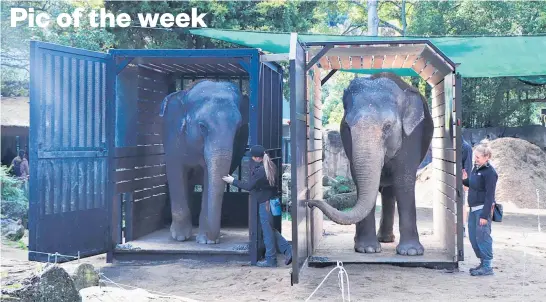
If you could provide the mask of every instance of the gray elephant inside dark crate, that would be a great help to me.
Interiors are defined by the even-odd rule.
[[[395,236],[393,232],[394,221],[395,201],[398,206],[400,222],[400,241],[396,248],[397,253],[401,255],[423,255],[424,249],[420,242],[416,219],[415,186],[417,168],[424,158],[432,141],[434,126],[427,102],[417,89],[404,82],[401,78],[391,73],[378,73],[368,78],[360,77],[354,79],[344,91],[343,100],[344,113],[340,129],[343,146],[350,163],[351,173],[357,189],[357,202],[351,210],[346,212],[339,211],[322,200],[308,200],[308,207],[317,207],[329,218],[336,223],[345,225],[356,224],[355,251],[362,253],[381,253],[381,242],[394,242]],[[375,208],[378,191],[382,198],[382,213],[380,227],[376,235]]]
[[[232,173],[240,164],[245,152],[249,135],[248,122],[248,99],[235,84],[228,81],[219,81],[201,80],[185,90],[172,93],[163,100],[160,116],[164,118],[163,138],[166,161],[166,172],[169,190],[172,220],[170,229],[172,238],[179,241],[185,241],[191,238],[193,229],[190,199],[196,185],[202,185],[201,210],[199,216],[199,230],[195,240],[199,243],[206,244],[219,243],[223,199],[225,186],[222,176]]]

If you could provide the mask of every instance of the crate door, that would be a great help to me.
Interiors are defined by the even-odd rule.
[[[307,237],[308,233],[308,208],[305,202],[307,195],[307,144],[306,97],[306,91],[305,50],[297,40],[297,35],[292,33],[290,48],[290,113],[291,126],[290,124],[291,138],[291,208],[292,230],[292,247],[293,257],[291,281],[294,284],[298,283],[300,271],[308,256],[308,241]]]
[[[113,130],[113,93],[110,55],[51,44],[32,41],[31,45],[30,140],[30,197],[29,220],[29,260],[38,261],[63,262],[73,260],[77,257],[84,257],[103,253],[109,251],[110,239],[110,207],[112,198],[111,171],[111,159],[110,154]],[[62,255],[52,256],[48,255],[58,253]]]

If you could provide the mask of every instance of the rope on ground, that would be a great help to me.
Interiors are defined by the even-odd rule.
[[[537,212],[538,226],[538,230],[539,234],[541,232],[540,215],[540,198],[539,191],[540,190],[536,189],[537,201]]]
[[[342,301],[345,301],[345,287],[343,275],[345,275],[347,284],[347,301],[350,302],[350,293],[349,280],[348,275],[346,270],[344,269],[343,264],[341,261],[337,261],[337,263],[336,267],[331,270],[325,277],[322,281],[309,297],[304,301],[308,302],[311,298],[318,290],[323,284],[332,272],[336,270],[337,269],[339,269],[338,276],[338,284],[341,290],[342,297]]]
[[[128,288],[144,290],[150,293],[160,295],[165,297],[181,299],[182,301],[191,302],[199,302],[198,300],[194,300],[189,298],[182,297],[156,291],[148,290],[146,289],[133,286],[119,283],[115,282],[107,277],[102,273],[100,271],[99,276],[103,282],[112,284],[118,287],[118,288],[126,290],[127,289],[123,287],[128,287]]]

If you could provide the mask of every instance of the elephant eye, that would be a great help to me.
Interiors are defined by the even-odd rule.
[[[207,128],[204,123],[200,122],[198,123],[201,131],[205,134],[206,134],[207,130]]]

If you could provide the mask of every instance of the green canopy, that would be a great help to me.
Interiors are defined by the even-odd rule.
[[[518,77],[541,76],[546,75],[546,35],[530,36],[469,37],[386,37],[352,36],[309,34],[298,34],[299,39],[303,42],[352,41],[375,41],[410,40],[429,40],[455,63],[462,64],[456,68],[460,75],[467,78],[488,77]],[[260,48],[264,51],[272,53],[289,53],[290,33],[226,30],[207,28],[189,30],[192,34],[220,40],[254,48]],[[410,70],[395,70],[400,75],[413,75]],[[377,70],[358,70],[355,72],[366,73],[378,72]],[[524,78],[525,80],[533,82],[532,78]],[[537,84],[541,83],[541,78]]]

